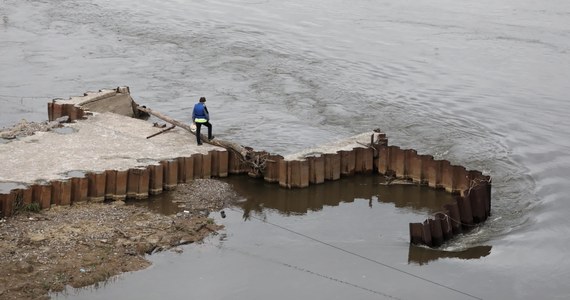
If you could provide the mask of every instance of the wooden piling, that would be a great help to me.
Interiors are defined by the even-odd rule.
[[[454,182],[454,169],[450,162],[447,160],[442,160],[441,163],[441,184],[443,188],[445,188],[446,192],[450,193],[453,192]]]
[[[209,154],[205,155],[203,155],[202,160],[203,160],[202,169],[202,178],[206,178],[207,179],[211,178],[212,174],[211,163],[212,165],[212,156]]]
[[[307,158],[309,165],[309,183],[312,184],[319,184],[324,182],[325,180],[325,161],[324,156],[313,156]]]
[[[284,160],[280,160],[279,163],[279,183],[280,187],[286,188],[290,188],[290,177],[289,179],[290,174],[289,167],[290,161]]]
[[[456,199],[460,214],[460,217],[463,229],[471,229],[473,222],[473,217],[471,207],[471,203],[470,203],[468,198],[458,196],[454,199]]]
[[[71,203],[79,203],[84,202],[88,200],[88,178],[84,177],[72,178],[71,181]]]
[[[283,156],[279,155],[269,155],[266,160],[265,165],[266,166],[264,174],[264,180],[267,182],[272,183],[279,182],[280,166],[280,161],[283,160]]]
[[[211,176],[214,177],[219,177],[219,166],[220,168],[219,154],[220,152],[216,150],[210,150],[208,153],[208,154],[211,158]]]
[[[118,170],[116,173],[116,182],[115,193],[112,197],[113,200],[118,201],[122,201],[126,200],[127,195],[128,175],[128,170]]]
[[[461,166],[453,166],[454,180],[453,192],[456,193],[460,193],[460,195],[465,196],[463,193],[465,190],[469,189],[469,175],[465,167]]]
[[[355,156],[355,173],[364,174],[372,174],[374,167],[373,159],[374,160],[374,148],[364,148],[358,147],[353,149]]]
[[[63,105],[61,104],[53,103],[52,106],[52,119],[49,121],[53,121],[63,116]]]
[[[106,176],[105,197],[106,200],[114,200],[114,197],[116,193],[117,183],[116,185],[117,177],[117,170],[109,170],[105,171]]]
[[[14,203],[13,199],[10,194],[0,194],[0,201],[1,217],[8,217],[12,216],[14,207]]]
[[[390,169],[390,151],[388,146],[386,145],[379,145],[376,147],[377,153],[378,151],[376,162],[376,166],[378,173],[383,175],[387,175]]]
[[[51,121],[49,122],[56,120],[53,117],[53,102],[49,102],[48,105],[48,121]]]
[[[422,240],[423,244],[429,247],[431,247],[433,246],[432,239],[431,228],[428,220],[427,220],[423,222],[422,227]]]
[[[355,172],[356,156],[353,150],[341,150],[336,152],[340,154],[340,160],[341,168],[340,170],[341,176],[349,176],[354,175]]]
[[[340,154],[336,153],[326,153],[324,154],[323,154],[325,162],[325,180],[338,180],[340,177],[341,171]]]
[[[390,165],[392,170],[397,178],[405,178],[406,173],[405,166],[405,151],[399,147],[397,146],[389,146],[390,152]]]
[[[465,192],[466,196],[470,204],[473,217],[473,223],[480,223],[486,220],[486,216],[485,209],[486,211],[485,195],[486,187],[482,184],[476,186]]]
[[[228,173],[231,174],[242,174],[246,172],[247,172],[245,164],[242,160],[240,154],[236,153],[233,151],[229,151],[228,156]],[[195,178],[201,178],[201,172],[200,172],[198,177]],[[195,175],[196,177],[196,172]]]
[[[439,212],[434,215],[435,219],[440,221],[441,223],[441,228],[443,236],[443,240],[447,240],[453,237],[453,230],[452,230],[450,218],[448,216],[449,212],[444,213],[440,212]]]
[[[51,193],[52,203],[56,205],[71,205],[71,182],[68,180],[56,180],[51,183],[52,185]]]
[[[34,186],[33,184],[32,201],[33,203],[37,203],[39,204],[41,209],[46,209],[51,207],[51,184],[35,184]]]
[[[159,163],[159,164],[149,166],[149,194],[154,195],[155,195],[159,194],[163,192],[164,179],[164,174],[163,165]],[[186,169],[188,166],[186,161],[184,165]],[[190,174],[186,173],[185,174],[186,178]],[[188,169],[185,170],[188,171]]]
[[[440,219],[435,218],[437,219],[428,219],[428,223],[429,223],[432,240],[432,246],[437,247],[438,247],[443,244],[443,240],[444,241],[442,228]]]
[[[407,171],[409,178],[413,180],[413,182],[420,184],[422,184],[424,180],[423,170],[422,163],[422,156],[418,155],[416,151],[407,153],[408,157],[407,158],[407,167],[408,165]]]
[[[134,199],[144,199],[148,198],[149,193],[150,177],[150,168],[132,168],[128,170],[127,196],[127,198]]]
[[[457,202],[453,202],[444,205],[444,208],[447,212],[449,219],[451,227],[452,233],[456,235],[461,233],[462,231],[461,218],[459,207]]]
[[[186,161],[184,157],[177,157],[176,160],[178,166],[177,167],[178,174],[177,175],[177,182],[178,184],[185,183],[188,181],[186,173]]]
[[[204,178],[203,171],[203,166],[202,168],[203,162],[203,155],[199,153],[195,154],[194,153],[191,157],[193,158],[193,164],[194,172],[193,170],[194,178]]]
[[[176,160],[165,160],[160,162],[163,168],[163,189],[167,191],[170,190],[174,190],[176,187],[178,183],[178,161]]]
[[[404,152],[404,173],[402,177],[406,179],[413,179],[411,176],[411,170],[412,160],[418,156],[417,151],[413,149],[405,149]]]
[[[422,161],[422,165],[425,166],[424,171],[426,171],[427,178],[429,187],[435,188],[439,188],[441,185],[441,162],[440,160],[436,160],[431,156],[426,156]]]
[[[184,157],[185,177],[186,181],[184,182],[188,183],[195,179],[194,168],[194,157],[192,156],[188,157]],[[227,173],[227,168],[226,171]]]
[[[87,174],[88,182],[88,200],[92,202],[102,202],[105,200],[106,172],[94,173],[96,172],[91,172]]]
[[[219,164],[217,172],[217,177],[224,178],[228,176],[228,167],[229,151],[225,150],[223,151],[218,151],[218,164]]]
[[[410,243],[415,245],[424,243],[423,242],[423,224],[421,223],[409,223],[410,235]]]
[[[300,161],[296,160],[289,163],[289,177],[290,181],[289,188],[303,188],[309,186],[309,166],[308,161],[304,160]]]

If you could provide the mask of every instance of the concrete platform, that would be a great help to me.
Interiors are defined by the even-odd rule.
[[[189,157],[195,153],[207,154],[210,150],[227,151],[223,148],[205,144],[197,147],[194,135],[183,129],[176,128],[149,139],[145,138],[164,129],[155,127],[150,122],[113,113],[94,113],[86,119],[73,123],[66,123],[63,128],[47,132],[38,132],[34,135],[26,137],[6,143],[0,145],[0,193],[6,193],[18,185],[26,185],[76,177],[76,173],[99,172],[107,170],[126,170],[134,167],[151,165],[163,160],[174,159],[180,157]]]

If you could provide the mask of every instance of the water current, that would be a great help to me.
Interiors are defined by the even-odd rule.
[[[492,216],[482,227],[445,246],[444,251],[425,261],[409,258],[422,249],[409,249],[407,223],[423,220],[430,210],[407,205],[401,207],[375,191],[314,208],[308,204],[299,212],[272,206],[254,196],[267,188],[242,179],[227,179],[239,189],[254,189],[243,196],[258,204],[245,219],[242,205],[232,208],[222,220],[227,231],[199,245],[189,246],[182,255],[162,253],[152,257],[154,264],[150,269],[123,276],[103,287],[73,291],[55,297],[75,299],[148,299],[157,297],[176,299],[348,299],[436,299],[568,299],[570,272],[570,227],[568,190],[570,167],[570,2],[563,0],[541,1],[518,0],[472,1],[268,0],[167,0],[62,0],[56,1],[0,0],[0,128],[22,120],[45,121],[48,100],[78,95],[86,91],[128,85],[135,101],[180,120],[189,121],[192,105],[201,96],[207,97],[216,136],[283,155],[380,127],[393,144],[484,172],[493,177]]]

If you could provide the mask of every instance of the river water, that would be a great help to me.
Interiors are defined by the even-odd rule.
[[[282,155],[380,127],[387,134],[391,144],[414,149],[493,176],[492,216],[482,227],[446,245],[441,253],[409,248],[407,223],[423,220],[433,209],[404,204],[379,187],[378,181],[327,183],[323,188],[373,191],[326,203],[330,195],[275,190],[278,199],[311,199],[324,205],[306,203],[292,210],[271,202],[272,194],[256,199],[269,188],[242,178],[227,180],[243,193],[247,203],[228,209],[226,219],[216,218],[227,227],[224,232],[199,245],[188,246],[182,254],[162,253],[151,257],[154,263],[150,269],[122,276],[102,287],[70,291],[56,298],[91,299],[207,298],[212,299],[347,299],[418,299],[567,299],[570,295],[570,256],[568,252],[570,229],[568,190],[570,167],[570,2],[564,0],[540,1],[518,0],[473,1],[313,0],[225,0],[167,1],[145,0],[64,0],[56,1],[0,0],[0,126],[7,126],[23,118],[34,121],[46,120],[48,100],[82,94],[86,91],[128,85],[135,101],[180,120],[190,121],[191,108],[200,96],[206,96],[216,136]]]

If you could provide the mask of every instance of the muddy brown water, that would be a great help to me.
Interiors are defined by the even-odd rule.
[[[538,1],[520,0],[340,1],[302,0],[281,1],[209,0],[197,1],[69,0],[53,1],[3,0],[0,5],[0,127],[12,124],[23,118],[34,121],[46,120],[46,103],[56,97],[65,98],[88,91],[128,84],[136,101],[177,119],[189,121],[192,105],[201,96],[207,97],[216,136],[283,155],[379,127],[388,134],[390,143],[485,172],[493,177],[492,217],[482,227],[433,253],[409,247],[406,223],[423,219],[430,209],[410,206],[399,207],[381,197],[369,207],[372,193],[313,210],[313,202],[290,204],[303,213],[283,213],[264,199],[253,201],[250,208],[239,206],[223,220],[227,231],[203,244],[190,246],[182,255],[163,253],[150,258],[156,263],[148,270],[125,275],[102,287],[83,290],[59,297],[76,299],[117,298],[200,298],[219,299],[310,298],[319,299],[416,298],[472,299],[449,288],[485,299],[567,299],[570,294],[568,283],[570,231],[568,191],[570,167],[570,54],[570,6],[567,0]],[[366,260],[258,220],[254,216],[370,259]],[[251,219],[244,221],[242,208],[250,209]],[[257,186],[253,194],[266,192],[265,187]]]

